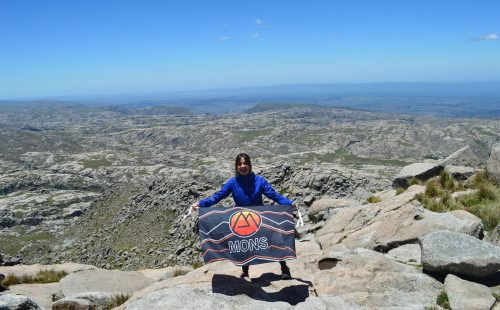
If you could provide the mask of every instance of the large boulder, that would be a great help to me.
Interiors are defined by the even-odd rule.
[[[492,178],[493,178],[499,182],[500,182],[500,143],[495,143],[492,147],[489,158],[488,158],[486,167],[488,175]]]
[[[313,275],[315,288],[318,293],[333,296],[340,297],[345,301],[369,309],[422,309],[435,306],[435,300],[442,288],[442,284],[433,278],[424,274],[418,269],[413,266],[404,265],[394,261],[377,252],[364,249],[355,249],[352,254],[343,258],[334,268],[318,271]]]
[[[318,200],[314,201],[308,210],[308,215],[310,219],[316,222],[330,218],[332,214],[336,213],[336,210],[342,208],[360,206],[362,203],[356,200],[344,198],[340,199],[330,198],[323,198]]]
[[[71,297],[61,299],[52,304],[52,309],[56,310],[61,308],[61,310],[78,308],[85,309],[108,309],[110,305],[112,305],[114,300],[118,295],[114,293],[90,292],[83,293],[77,294]]]
[[[475,174],[475,169],[474,169],[470,167],[462,166],[457,166],[449,165],[444,168],[444,171],[448,173],[450,175],[456,180],[463,181],[468,179]]]
[[[8,291],[10,294],[14,294],[28,296],[37,304],[42,308],[49,309],[54,299],[54,297],[58,295],[59,287],[58,283],[49,283],[45,284],[24,284],[14,285],[10,286]]]
[[[393,188],[408,188],[410,185],[410,180],[414,178],[418,180],[425,181],[433,177],[438,175],[443,169],[443,167],[437,164],[431,163],[413,163],[402,168],[398,174],[394,177],[393,184]]]
[[[63,296],[68,297],[72,297],[80,293],[92,292],[115,293],[132,293],[148,286],[154,282],[152,279],[148,278],[139,272],[130,272],[114,270],[94,270],[91,269],[73,273],[71,273],[60,281],[59,284]]]
[[[349,208],[340,209],[336,215],[327,221],[322,229],[318,230],[315,236],[322,248],[327,248],[335,244],[342,244],[350,249],[361,247],[384,252],[404,244],[416,243],[418,238],[435,231],[446,230],[461,232],[479,237],[482,231],[481,219],[465,211],[444,213],[436,213],[423,208],[419,202],[414,199],[415,194],[426,190],[423,186],[414,185],[401,194],[382,202],[378,203]]]
[[[466,281],[450,273],[446,278],[444,283],[449,302],[451,309],[484,310],[490,310],[497,300],[494,297],[490,288],[486,286],[477,283]]]
[[[500,248],[489,243],[468,235],[450,231],[438,231],[419,238],[419,242],[422,252],[422,262],[424,270],[446,274],[451,273],[461,276],[475,278],[482,278],[497,273],[500,267]]]
[[[482,163],[478,156],[477,156],[468,145],[456,151],[444,159],[439,161],[437,165],[444,167],[448,165],[463,166],[473,167],[477,167],[482,164]]]
[[[36,303],[27,296],[10,294],[0,295],[0,310],[37,310],[41,309]]]

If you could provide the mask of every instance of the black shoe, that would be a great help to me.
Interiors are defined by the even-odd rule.
[[[289,280],[291,279],[291,275],[290,270],[287,266],[287,268],[282,268],[282,274],[281,276],[282,280]]]
[[[248,279],[249,277],[249,273],[244,271],[243,271],[240,276],[241,279],[246,279],[244,278]]]

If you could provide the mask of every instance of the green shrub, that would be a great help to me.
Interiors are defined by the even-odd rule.
[[[409,184],[410,186],[413,185],[418,185],[422,184],[422,181],[421,181],[414,177],[413,177],[409,180]]]
[[[452,177],[448,172],[442,171],[439,178],[440,184],[443,189],[453,191],[457,187],[455,182]]]
[[[187,271],[182,269],[178,267],[176,267],[173,271],[173,277],[181,276],[186,274],[187,272]]]
[[[471,187],[474,188],[478,187],[481,184],[489,181],[488,176],[486,170],[481,170],[477,172],[476,173],[472,178],[471,178],[469,182],[468,182]]]
[[[201,267],[204,266],[203,262],[199,261],[196,262],[192,264],[193,269],[196,269]]]
[[[484,182],[479,185],[477,195],[480,200],[494,200],[497,198],[496,191],[495,187],[492,184]]]
[[[445,291],[441,291],[437,298],[436,302],[437,304],[445,309],[451,309],[449,302],[449,300],[446,292]]]
[[[401,188],[397,188],[396,191],[396,195],[398,195],[402,194],[405,190],[404,188],[400,187]]]
[[[370,196],[367,200],[367,202],[372,203],[378,203],[382,201],[379,197],[375,196]]]
[[[429,197],[435,197],[439,196],[440,192],[437,186],[436,182],[435,182],[432,180],[431,180],[427,182],[426,187],[425,194]]]
[[[4,280],[0,283],[1,286],[6,289],[7,288],[12,285],[20,284],[20,282],[18,278],[13,274],[8,274]]]
[[[455,182],[447,174],[442,174],[437,178],[427,181],[425,193],[418,194],[414,197],[426,208],[435,212],[445,212],[460,209],[465,210],[481,218],[485,231],[491,231],[500,221],[500,189],[496,181],[487,178],[486,172],[480,170],[475,176],[465,183]],[[470,189],[477,189],[476,193],[464,196],[454,199],[451,192],[463,189],[465,184]]]

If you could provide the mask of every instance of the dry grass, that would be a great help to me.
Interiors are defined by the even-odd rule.
[[[379,197],[375,196],[370,196],[367,200],[367,202],[372,203],[378,203],[382,201]]]
[[[29,284],[35,283],[40,284],[58,282],[68,274],[64,271],[46,270],[41,270],[33,276],[25,275],[18,277],[13,274],[8,274],[6,278],[1,282],[1,287],[7,288],[12,285],[20,284],[24,283]]]
[[[500,189],[496,181],[489,179],[484,171],[479,171],[471,180],[464,182],[459,182],[454,180],[448,173],[444,172],[438,177],[427,181],[425,192],[415,197],[428,209],[435,212],[444,212],[461,209],[469,212],[481,218],[486,231],[492,230],[500,221]],[[452,193],[456,191],[461,191],[467,189],[477,189],[475,193],[467,195],[454,199]]]

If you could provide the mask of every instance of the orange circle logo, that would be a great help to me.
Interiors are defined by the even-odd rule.
[[[258,231],[260,227],[261,223],[261,218],[259,214],[252,211],[239,211],[232,214],[230,218],[229,223],[230,228],[234,233],[240,237],[248,237],[252,235]]]

